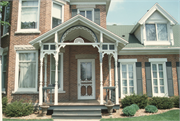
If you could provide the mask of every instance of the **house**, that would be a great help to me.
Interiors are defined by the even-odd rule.
[[[27,101],[31,100],[34,104],[41,105],[45,102],[52,102],[50,109],[54,111],[53,118],[68,118],[64,115],[57,114],[58,110],[69,109],[73,104],[73,108],[80,106],[92,111],[98,109],[96,119],[101,117],[100,110],[105,108],[106,99],[111,99],[115,104],[114,108],[119,109],[119,100],[133,93],[141,95],[146,93],[149,97],[158,96],[166,96],[168,97],[180,95],[179,53],[180,45],[179,27],[178,22],[157,3],[138,21],[136,25],[106,25],[106,18],[111,0],[13,0],[7,7],[3,8],[2,18],[10,23],[11,27],[3,26],[1,30],[1,45],[3,49],[2,60],[2,86],[3,96],[7,96],[9,103],[17,100],[24,99]]]

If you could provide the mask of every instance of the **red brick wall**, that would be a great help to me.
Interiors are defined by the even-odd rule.
[[[177,54],[172,55],[174,54],[170,55],[121,55],[120,54],[119,59],[126,59],[137,58],[137,59],[138,62],[142,62],[142,72],[143,88],[143,93],[146,94],[146,85],[145,70],[145,62],[149,62],[149,60],[147,59],[152,58],[167,58],[167,61],[172,63],[172,71],[173,77],[174,91],[174,95],[177,96],[178,94],[178,86],[177,75],[176,66],[176,62],[180,61],[179,60],[179,55]]]

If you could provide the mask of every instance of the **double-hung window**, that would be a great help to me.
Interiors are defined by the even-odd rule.
[[[58,65],[58,80],[59,90],[63,91],[63,54],[61,53],[59,54]],[[55,68],[56,70],[55,63],[55,59],[53,55],[51,55],[51,64],[50,71],[51,75],[50,80],[51,84],[55,84]]]
[[[93,9],[91,10],[86,10],[80,9],[79,12],[79,14],[89,19],[89,20],[94,21],[94,16],[93,18],[94,14],[94,10]]]
[[[146,37],[147,41],[168,41],[168,37],[167,24],[159,23],[155,23],[157,24],[148,24],[144,25],[146,26]]]
[[[16,78],[15,91],[31,91],[36,92],[37,90],[37,82],[38,66],[38,52],[36,51],[18,51],[16,57],[17,57],[16,60],[17,61],[16,64]]]
[[[62,4],[55,2],[53,2],[52,11],[52,28],[56,27],[57,26],[63,22],[63,8],[64,8]]]
[[[7,55],[5,53],[2,57],[2,91],[6,91],[5,90],[6,85],[5,87],[6,84],[6,78],[7,80],[6,76],[7,62]]]
[[[149,60],[151,63],[151,70],[152,84],[153,96],[166,96],[167,92],[167,83],[166,74],[166,70],[165,61],[166,63],[167,59],[149,59]]]
[[[129,95],[135,93],[136,95],[136,75],[135,62],[137,62],[137,59],[119,59],[120,65],[120,75],[121,79],[120,77],[121,88],[120,86],[121,90],[121,98],[123,98],[127,95]]]
[[[9,4],[5,7],[4,11],[5,9],[4,14],[4,21],[9,23],[10,19],[9,21],[10,13],[10,3],[7,3]],[[4,35],[9,32],[9,25],[7,24],[6,23],[3,27],[3,35]]]
[[[18,30],[38,30],[39,28],[39,14],[40,0],[20,0],[21,4],[20,2],[20,10],[19,15],[20,13],[19,20]]]

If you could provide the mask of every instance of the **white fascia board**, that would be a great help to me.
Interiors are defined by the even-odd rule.
[[[99,25],[95,23],[81,15],[76,15],[76,16],[63,23],[62,24],[47,32],[33,40],[29,42],[30,44],[34,45],[34,44],[39,42],[46,38],[50,37],[51,36],[57,32],[63,29],[68,26],[72,26],[70,25],[72,24],[79,20],[90,26],[95,29],[99,31],[101,31],[109,37],[120,43],[123,43],[124,45],[128,43],[129,42],[111,32],[109,30],[105,29]]]
[[[180,54],[180,47],[173,47],[171,48],[123,48],[120,52],[119,50],[119,55],[151,55],[166,54]]]

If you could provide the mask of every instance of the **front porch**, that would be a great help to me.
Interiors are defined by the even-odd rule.
[[[39,106],[46,102],[47,97],[50,98],[48,92],[43,90],[51,84],[53,91],[53,104],[58,106],[62,99],[66,98],[65,102],[66,101],[91,100],[99,100],[99,103],[96,103],[96,105],[104,105],[107,98],[107,93],[110,88],[113,87],[113,91],[109,91],[108,96],[109,99],[114,99],[114,103],[119,106],[119,97],[117,63],[118,54],[119,50],[123,48],[128,42],[96,24],[81,15],[76,16],[51,30],[35,39],[30,42],[35,48],[40,49],[40,55],[39,90]],[[106,90],[102,88],[107,87]],[[111,60],[113,57],[113,63]]]

